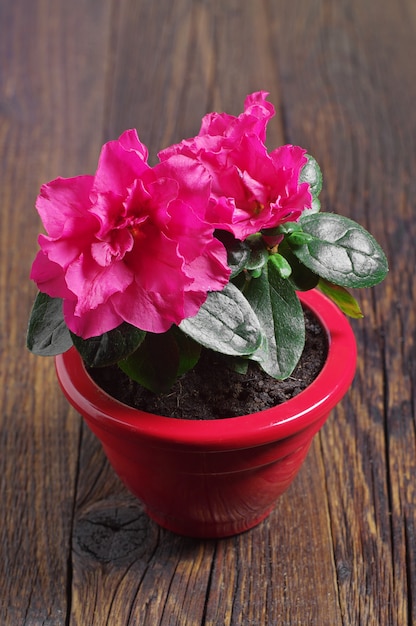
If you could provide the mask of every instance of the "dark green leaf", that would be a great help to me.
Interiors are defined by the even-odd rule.
[[[295,289],[301,291],[306,291],[314,288],[318,285],[319,277],[313,272],[299,261],[285,241],[279,246],[279,251],[287,260],[292,270],[289,280]]]
[[[278,253],[274,253],[276,254],[271,255],[269,260],[276,268],[282,278],[287,279],[292,274],[292,269],[289,263],[285,257]]]
[[[62,306],[62,300],[59,298],[52,298],[46,294],[42,293],[38,293],[33,306],[29,322],[27,337],[27,346],[29,350],[38,355],[43,356],[54,356],[62,353],[68,350],[72,345],[71,337],[68,329],[64,321]]]
[[[246,296],[261,323],[265,339],[261,347],[251,358],[258,361],[263,369],[270,375],[278,379],[284,379],[290,375],[300,359],[305,341],[305,327],[302,307],[294,289],[289,281],[281,277],[278,270],[273,262],[269,262],[258,279],[251,281],[246,291]]]
[[[250,276],[245,272],[240,272],[236,277],[232,279],[232,283],[241,291],[244,292],[245,287],[247,283],[250,279]]]
[[[205,347],[221,353],[233,356],[240,356],[252,354],[259,346],[262,340],[262,335],[259,322],[247,300],[235,285],[230,283],[220,292],[210,292],[206,301],[195,316],[182,321],[180,325],[180,329],[200,344]]]
[[[157,394],[167,392],[175,382],[177,375],[180,362],[179,347],[173,333],[169,331],[161,334],[147,333],[146,338],[136,351],[125,359],[119,361],[118,365],[128,376],[140,384],[144,387]]]
[[[309,183],[310,187],[310,191],[314,199],[316,199],[320,193],[322,189],[322,173],[318,164],[314,157],[308,154],[306,156],[308,160],[307,164],[302,168],[301,173],[299,178],[300,182],[305,182]],[[316,204],[313,210],[319,210],[320,205]]]
[[[249,359],[242,357],[224,357],[228,359],[227,363],[229,368],[230,369],[235,372],[243,375],[247,374],[248,370],[249,363]]]
[[[245,267],[250,276],[257,278],[261,273],[264,266],[268,259],[269,254],[263,237],[256,234],[254,237],[249,237],[248,239],[250,246],[250,254],[248,259],[246,260]]]
[[[362,318],[363,314],[358,303],[352,295],[343,287],[329,283],[329,282],[322,279],[319,282],[319,289],[333,301],[341,310],[345,314],[353,318]]]
[[[250,254],[250,250],[248,246],[243,243],[245,242],[239,242],[241,245],[237,248],[232,249],[234,250],[227,250],[228,255],[227,259],[227,263],[231,270],[231,278],[234,277],[241,272],[244,268],[246,263],[249,258]]]
[[[197,363],[200,357],[201,351],[201,345],[199,344],[190,337],[186,335],[177,327],[173,327],[171,330],[177,343],[179,351],[179,362],[177,376],[180,376],[194,367]]]
[[[235,277],[243,270],[250,255],[250,246],[245,242],[235,239],[232,234],[224,231],[216,231],[216,236],[224,245],[227,251],[227,263],[231,270],[231,278]]]
[[[262,247],[258,247],[252,250],[249,257],[246,262],[245,268],[251,271],[260,270],[263,268],[268,259],[268,252],[264,244]]]
[[[317,198],[313,198],[312,201],[311,207],[310,209],[306,209],[306,214],[316,213],[320,211],[321,207],[321,203],[319,199]]]
[[[307,244],[313,241],[313,236],[300,230],[299,231],[292,233],[287,239],[288,243],[293,247],[294,246],[299,246]]]
[[[297,222],[285,222],[277,227],[276,229],[270,229],[270,232],[273,232],[273,234],[281,234],[286,236],[291,235],[291,234],[302,230],[301,225]],[[263,232],[267,232],[269,231],[265,231]]]
[[[99,336],[87,339],[83,339],[74,334],[71,334],[74,345],[88,367],[101,367],[110,365],[116,363],[121,359],[125,358],[136,350],[143,341],[146,335],[146,332],[126,323],[122,323],[120,326]]]
[[[376,240],[362,227],[352,220],[335,214],[318,213],[302,217],[300,224],[304,232],[309,234],[313,238],[309,242],[292,248],[293,252],[302,263],[319,276],[334,284],[346,287],[368,287],[376,284],[383,280],[388,270],[386,257]]]

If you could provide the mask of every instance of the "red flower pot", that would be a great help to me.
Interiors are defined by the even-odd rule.
[[[111,464],[125,485],[143,502],[149,516],[162,526],[177,533],[197,537],[223,537],[244,531],[256,525],[270,513],[278,496],[285,491],[296,475],[307,453],[313,437],[325,422],[331,410],[345,394],[352,381],[356,366],[356,345],[354,336],[346,317],[321,292],[311,291],[300,295],[301,301],[317,315],[328,334],[329,352],[325,365],[315,381],[295,398],[273,408],[245,416],[207,421],[181,420],[151,414],[131,408],[115,400],[100,389],[88,375],[78,354],[74,348],[56,358],[56,368],[59,381],[68,400],[83,416],[91,429],[100,440]]]

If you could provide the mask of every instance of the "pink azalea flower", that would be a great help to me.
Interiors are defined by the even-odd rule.
[[[227,284],[230,271],[226,263],[226,252],[223,246],[213,235],[213,227],[205,219],[210,192],[210,177],[201,165],[185,156],[175,155],[152,168],[147,163],[147,151],[134,130],[129,130],[103,147],[95,176],[82,176],[66,179],[59,178],[43,186],[37,201],[37,208],[48,234],[39,236],[40,249],[32,266],[31,277],[42,291],[53,297],[62,297],[65,322],[74,333],[84,338],[100,335],[117,327],[124,321],[144,330],[159,333],[197,313],[210,291],[221,290]]]
[[[162,161],[176,154],[186,155],[203,164],[207,169],[212,179],[212,193],[207,217],[216,228],[230,231],[239,239],[243,240],[249,235],[268,228],[273,228],[287,221],[297,221],[304,210],[310,208],[312,200],[308,184],[298,182],[302,167],[306,164],[306,151],[297,146],[285,145],[268,154],[265,142],[267,122],[274,114],[274,106],[266,102],[267,92],[258,92],[248,96],[245,101],[244,112],[237,117],[226,114],[211,113],[204,117],[199,134],[195,137],[184,141],[161,152],[159,156]]]

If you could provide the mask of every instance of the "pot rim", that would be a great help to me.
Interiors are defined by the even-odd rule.
[[[357,353],[355,337],[348,320],[338,307],[318,290],[298,293],[301,302],[316,314],[328,336],[328,356],[323,368],[311,385],[295,397],[277,406],[249,415],[213,420],[194,420],[173,418],[151,414],[128,406],[115,399],[102,390],[87,373],[79,353],[73,348],[54,358],[58,380],[65,395],[74,408],[85,417],[90,424],[108,431],[117,431],[119,436],[130,438],[137,436],[162,444],[190,447],[207,447],[213,451],[233,448],[238,442],[238,447],[249,447],[265,444],[288,437],[310,426],[333,408],[345,394],[355,376]]]

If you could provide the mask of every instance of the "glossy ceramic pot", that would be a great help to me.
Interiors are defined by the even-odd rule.
[[[279,406],[250,415],[209,421],[183,420],[154,415],[131,408],[115,400],[100,389],[88,375],[77,352],[73,349],[56,358],[56,370],[61,387],[68,400],[84,418],[91,429],[100,440],[107,456],[115,471],[130,491],[142,501],[149,516],[163,527],[180,534],[197,537],[224,537],[244,531],[256,525],[270,513],[277,498],[292,482],[305,458],[313,437],[326,421],[331,410],[342,398],[351,384],[356,369],[356,342],[349,323],[343,314],[320,292],[311,291],[300,295],[301,301],[316,314],[328,334],[329,350],[325,365],[313,383],[296,397]]]

